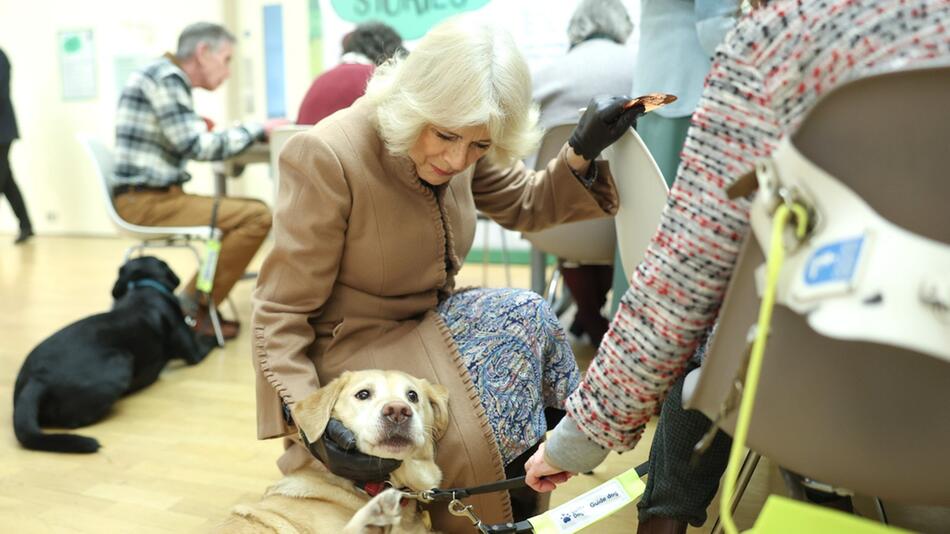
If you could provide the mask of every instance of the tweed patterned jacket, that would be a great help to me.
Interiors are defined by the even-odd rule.
[[[724,189],[772,151],[782,137],[795,131],[804,115],[823,94],[839,84],[882,69],[897,69],[950,58],[950,0],[788,0],[772,2],[743,19],[718,50],[684,147],[681,165],[658,229],[642,263],[637,268],[609,330],[579,389],[568,399],[568,411],[573,421],[595,444],[620,451],[635,447],[646,424],[716,319],[748,225],[748,200],[728,200]]]

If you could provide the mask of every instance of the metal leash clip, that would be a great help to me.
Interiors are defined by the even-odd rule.
[[[431,490],[423,490],[419,491],[401,491],[403,498],[415,500],[423,504],[427,504],[433,502],[434,498],[433,491]]]
[[[480,532],[487,532],[483,527],[482,521],[480,519],[472,510],[472,506],[464,504],[463,502],[457,499],[452,499],[448,505],[448,511],[453,515],[468,518],[479,531]]]

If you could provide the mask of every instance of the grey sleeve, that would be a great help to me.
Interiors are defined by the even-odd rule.
[[[545,446],[545,459],[550,466],[574,473],[590,471],[604,460],[610,451],[598,445],[589,439],[568,416],[562,419],[549,436]]]

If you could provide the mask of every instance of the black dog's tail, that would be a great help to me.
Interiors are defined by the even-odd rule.
[[[45,387],[42,383],[35,380],[28,380],[15,401],[14,416],[14,429],[16,437],[25,448],[53,452],[78,453],[92,453],[97,451],[100,446],[97,440],[93,438],[70,434],[44,434],[39,425],[39,408],[45,393]]]

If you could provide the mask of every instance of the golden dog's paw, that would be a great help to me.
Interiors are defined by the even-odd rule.
[[[402,508],[401,504],[402,492],[390,488],[375,496],[355,514],[344,530],[344,532],[370,532],[372,527],[391,527],[399,525],[402,515]]]

